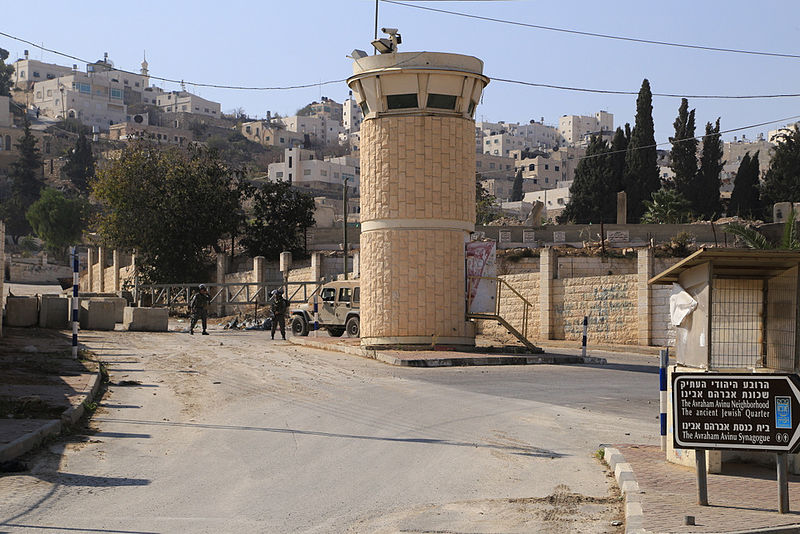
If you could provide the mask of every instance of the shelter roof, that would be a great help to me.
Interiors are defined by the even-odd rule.
[[[677,283],[679,275],[685,270],[711,261],[714,276],[725,278],[755,278],[764,279],[779,275],[786,270],[800,264],[800,251],[717,248],[708,248],[704,247],[650,279],[648,284],[668,284]]]

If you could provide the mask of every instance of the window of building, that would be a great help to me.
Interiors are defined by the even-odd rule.
[[[529,164],[528,169],[530,171],[534,171],[535,169],[535,164]]]
[[[42,93],[41,91],[37,91],[36,93],[36,97],[37,99],[41,99],[42,97]]]
[[[545,183],[549,183],[549,178],[546,177],[545,179]]]
[[[327,170],[321,170],[320,172],[321,176],[327,176],[328,174]]]
[[[555,165],[554,168],[555,171],[559,171],[560,169],[561,168],[557,165]]]
[[[281,137],[279,140],[280,143],[285,143],[285,138]]]
[[[197,106],[196,106],[193,108],[197,111],[198,111],[201,109]]]
[[[25,78],[25,71],[20,71],[20,77]]]
[[[80,93],[89,94],[91,94],[91,88],[90,84],[78,83],[78,88]]]
[[[413,93],[411,94],[387,95],[387,109],[391,110],[396,109],[400,109],[417,108],[418,106],[417,93]]]
[[[311,169],[304,169],[303,174],[305,176],[310,176],[311,174]]]
[[[187,111],[187,107],[186,105],[182,105],[182,111],[186,112]]]
[[[559,205],[563,205],[564,204],[564,200],[563,198],[559,198],[558,197],[557,202]]]
[[[246,126],[245,129],[247,134],[251,133],[251,128],[250,126]]]
[[[140,87],[140,82],[136,82],[134,83],[135,87]]]
[[[499,140],[498,139],[494,139],[494,144],[498,144]]]
[[[288,161],[288,167],[291,168],[292,168],[293,157],[291,156],[289,156]]]
[[[49,81],[49,79],[54,79],[55,77],[56,76],[51,73],[47,73],[46,77]]]
[[[538,184],[538,179],[534,178],[533,181],[534,184]]]
[[[114,89],[113,87],[110,91],[110,95],[112,99],[116,99],[121,100],[122,98],[122,90],[120,89]]]
[[[482,166],[482,162],[480,161],[476,161],[476,168],[481,168]]]
[[[545,164],[545,170],[549,170],[549,164]]]
[[[204,108],[204,111],[207,113],[210,111],[209,108]]]
[[[212,114],[216,114],[216,110],[212,110],[211,112]]]
[[[276,171],[276,178],[282,178],[284,173],[282,171],[278,171],[277,173]]]
[[[455,110],[456,102],[456,95],[448,95],[436,94],[432,93],[428,95],[427,103],[427,107],[431,108],[451,110]]]
[[[490,161],[489,166],[490,169],[494,169],[495,167],[495,163],[491,162]]]
[[[33,73],[33,77],[37,78],[41,77],[40,76],[39,72],[35,71]]]
[[[119,83],[119,80],[115,78],[111,78],[111,82]]]
[[[333,175],[334,178],[337,179],[341,176],[339,174],[338,172],[334,172]]]

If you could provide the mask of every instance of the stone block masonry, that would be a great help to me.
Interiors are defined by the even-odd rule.
[[[646,282],[654,275],[677,262],[679,258],[654,258],[648,248],[639,249],[637,259],[616,259],[613,270],[629,274],[607,275],[608,263],[592,257],[585,262],[577,261],[561,262],[562,258],[556,258],[556,250],[542,249],[538,266],[531,266],[531,272],[502,275],[503,279],[535,306],[528,316],[528,337],[535,342],[551,339],[580,341],[582,336],[582,321],[584,315],[588,316],[588,332],[589,344],[612,344],[674,346],[675,330],[669,321],[669,298],[671,287],[665,286],[649,287]],[[523,321],[521,301],[501,292],[500,315],[519,331]],[[490,321],[483,321],[479,324],[480,332],[506,342],[514,342],[514,338],[508,334],[502,326]],[[564,277],[579,271],[585,275]]]

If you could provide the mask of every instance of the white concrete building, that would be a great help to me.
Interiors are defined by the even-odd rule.
[[[273,146],[283,148],[289,148],[302,146],[304,142],[304,134],[290,131],[281,125],[279,126],[269,121],[263,120],[244,123],[241,126],[241,133],[248,139],[266,146]]]
[[[524,202],[532,204],[537,201],[541,201],[546,211],[545,218],[552,218],[560,214],[569,202],[570,198],[569,189],[573,182],[565,182],[557,188],[525,193],[523,198]]]
[[[88,126],[96,126],[102,131],[108,131],[110,125],[126,121],[126,106],[123,99],[124,89],[121,82],[105,73],[99,74],[75,72],[69,75],[36,83],[32,87],[32,103],[42,115],[52,118],[76,118]]]
[[[318,142],[326,144],[338,143],[339,135],[344,131],[341,125],[337,122],[322,117],[306,116],[296,116],[286,117],[281,119],[287,130],[312,136]]]
[[[350,133],[359,131],[361,123],[363,119],[363,114],[361,109],[352,97],[352,90],[347,100],[345,100],[342,106],[342,127],[346,133],[350,132]]]
[[[272,181],[284,180],[290,182],[294,187],[322,190],[340,190],[345,179],[353,196],[358,196],[360,185],[360,161],[358,157],[346,156],[321,160],[316,159],[313,151],[300,148],[293,148],[284,150],[284,162],[270,164],[268,168],[268,179]]]
[[[504,127],[499,130],[476,128],[476,149],[481,144],[479,152],[502,156],[508,156],[512,150],[534,149],[538,148],[549,149],[562,144],[561,136],[556,128],[536,122],[526,124],[511,124],[497,123]]]
[[[10,111],[10,97],[6,96],[0,96],[0,127],[10,127],[12,123],[12,117]]]
[[[217,117],[221,117],[221,104],[204,99],[198,96],[185,91],[170,91],[172,92],[163,93],[156,95],[156,105],[165,112],[179,112],[196,114]]]
[[[35,60],[27,59],[27,50],[25,59],[19,59],[13,63],[14,71],[12,78],[14,86],[20,89],[28,90],[34,83],[53,79],[71,74],[77,70],[77,65],[71,67],[42,62]]]
[[[559,123],[558,130],[566,143],[575,144],[582,142],[588,136],[592,134],[601,134],[605,136],[609,136],[613,135],[614,128],[613,119],[613,114],[601,110],[593,116],[565,115],[559,119]]]

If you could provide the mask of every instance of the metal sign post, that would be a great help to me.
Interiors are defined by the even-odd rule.
[[[674,373],[672,382],[673,420],[673,446],[678,449],[696,449],[698,503],[707,506],[705,456],[705,449],[748,450],[777,453],[779,508],[781,513],[789,512],[787,465],[786,453],[795,453],[800,447],[800,377],[795,374],[769,374],[735,373],[718,374]]]

